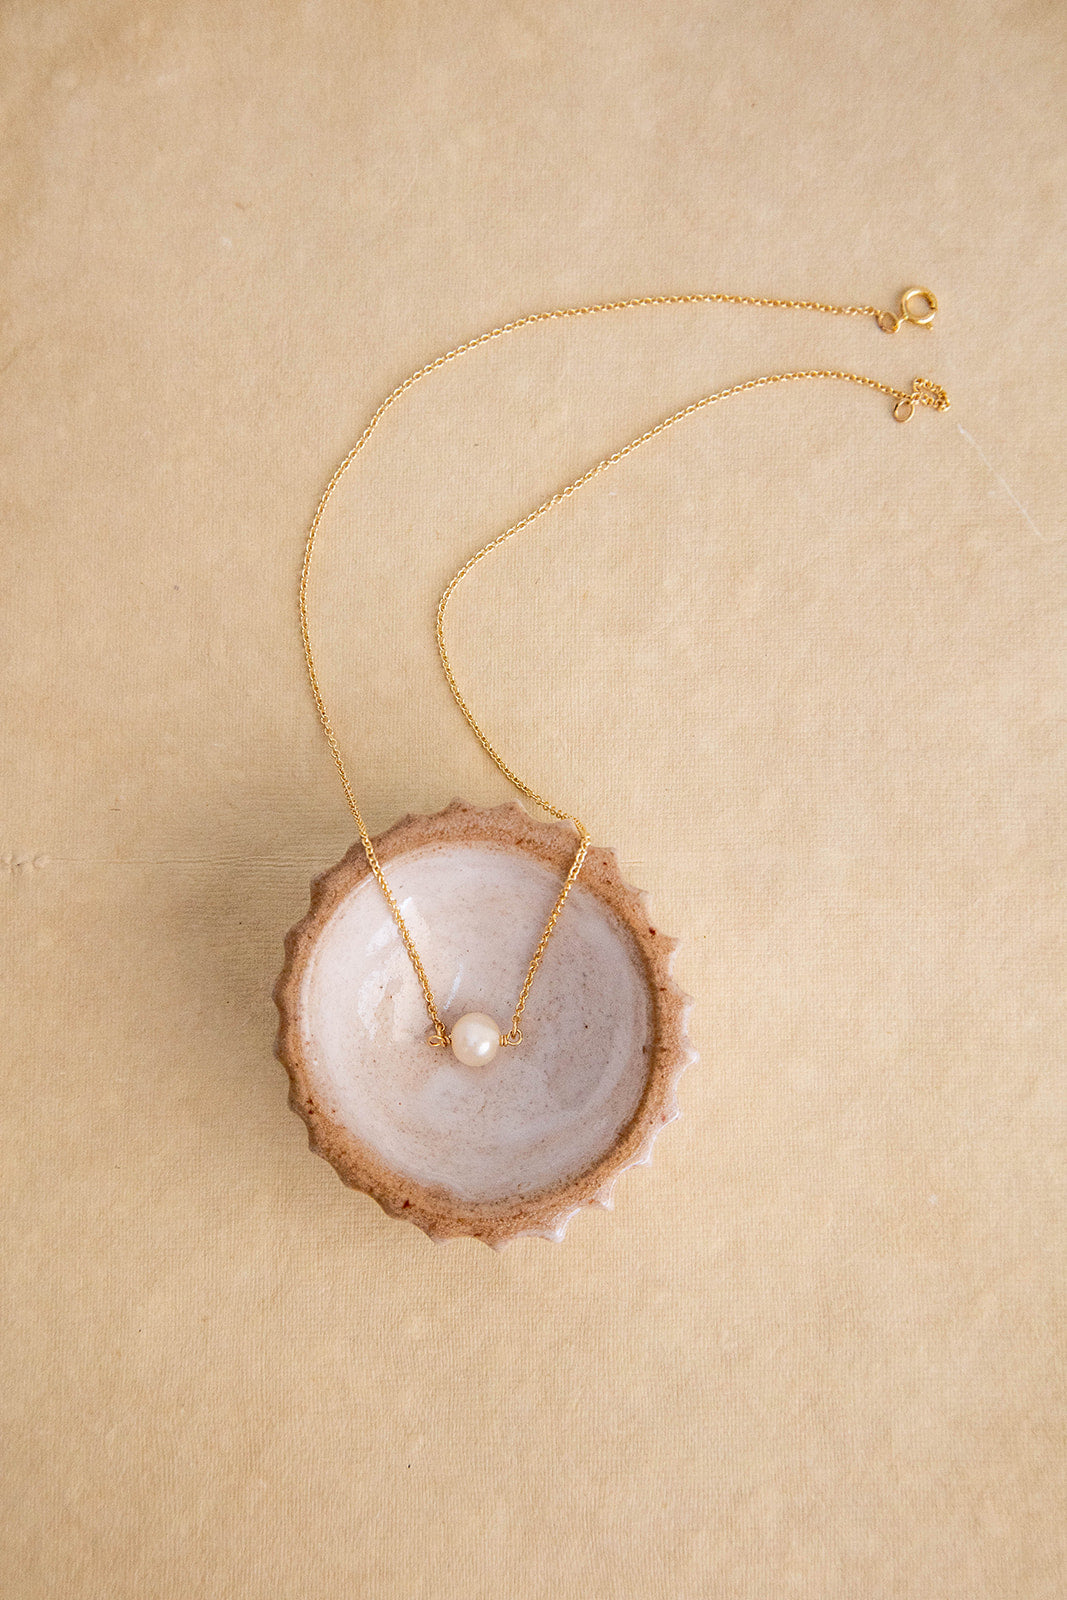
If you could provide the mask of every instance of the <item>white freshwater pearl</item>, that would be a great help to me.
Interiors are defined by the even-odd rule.
[[[451,1029],[451,1048],[456,1058],[464,1065],[470,1067],[490,1065],[500,1048],[500,1031],[496,1022],[486,1014],[470,1013],[460,1018]]]

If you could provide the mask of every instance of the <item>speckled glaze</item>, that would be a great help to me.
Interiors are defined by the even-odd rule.
[[[642,895],[622,883],[613,852],[592,847],[546,951],[522,1023],[523,1043],[500,1050],[489,1066],[464,1067],[449,1050],[431,1048],[423,997],[387,905],[358,845],[313,884],[310,914],[287,935],[285,965],[275,990],[281,1021],[277,1050],[291,1080],[290,1102],[308,1126],[310,1146],[330,1161],[344,1181],[438,1239],[469,1234],[497,1247],[524,1233],[560,1239],[580,1204],[609,1205],[613,1184],[624,1167],[648,1160],[657,1131],[676,1116],[675,1080],[695,1057],[686,1038],[687,1000],[669,978],[675,942],[656,930]],[[574,852],[573,832],[558,824],[537,822],[515,803],[484,811],[458,801],[434,816],[405,818],[374,844],[421,956],[447,1027],[468,1012],[487,1012],[506,1030],[532,954]]]

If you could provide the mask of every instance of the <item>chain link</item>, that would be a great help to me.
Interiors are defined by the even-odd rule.
[[[420,985],[433,1030],[428,1042],[441,1048],[450,1044],[449,1036],[434,999],[432,987],[399,906],[387,882],[351,786],[338,741],[325,704],[314,661],[308,617],[308,583],[317,534],[332,493],[389,408],[417,382],[460,357],[501,336],[543,322],[646,307],[721,303],[807,310],[845,316],[870,316],[885,333],[895,333],[904,322],[929,327],[938,308],[935,296],[928,289],[912,288],[903,294],[899,313],[858,305],[840,306],[816,301],[711,293],[652,296],[537,312],[496,327],[452,349],[410,375],[387,395],[331,478],[320,499],[307,535],[299,589],[300,625],[308,675],[317,711],[371,870],[387,902]],[[574,826],[580,843],[532,959],[508,1031],[500,1036],[502,1046],[521,1043],[520,1021],[537,971],[566,900],[587,855],[591,838],[579,818],[552,803],[520,778],[497,751],[476,720],[458,686],[446,648],[444,623],[447,606],[457,587],[477,564],[594,478],[687,417],[726,398],[777,383],[824,379],[847,381],[878,391],[895,400],[893,416],[905,423],[919,404],[943,411],[950,403],[944,390],[929,379],[917,378],[910,393],[848,370],[820,369],[762,375],[702,397],[667,417],[585,471],[475,553],[456,571],[439,600],[436,617],[436,640],[443,671],[457,705],[484,750],[510,783],[549,814]],[[929,308],[921,314],[913,308],[918,299]]]

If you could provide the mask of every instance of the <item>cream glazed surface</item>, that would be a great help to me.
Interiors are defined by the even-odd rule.
[[[373,877],[350,892],[328,921],[306,970],[301,998],[303,1034],[313,1089],[351,1131],[399,1172],[464,1200],[482,1202],[527,1195],[579,1174],[607,1152],[637,1109],[647,1076],[653,1018],[643,962],[627,929],[595,895],[576,882],[544,956],[522,1024],[522,1043],[501,1049],[487,1066],[465,1066],[448,1050],[427,1046],[429,1027],[423,996],[387,905]],[[411,852],[393,862],[388,879],[425,965],[447,1027],[469,1012],[487,1012],[506,1030],[534,948],[559,891],[559,875],[540,861],[493,843],[450,842]]]
[[[287,961],[275,991],[281,1018],[278,1052],[291,1078],[291,1103],[308,1125],[310,1144],[333,1164],[345,1182],[374,1196],[389,1213],[409,1219],[436,1238],[468,1233],[497,1246],[524,1232],[561,1238],[569,1216],[582,1204],[607,1204],[619,1171],[648,1159],[656,1132],[676,1115],[675,1079],[694,1056],[684,1031],[688,1002],[669,977],[675,943],[652,926],[645,897],[622,882],[613,852],[592,846],[548,945],[521,1022],[523,1038],[480,1065],[465,1066],[450,1049],[434,1048],[423,995],[387,904],[359,845],[313,885],[311,911],[286,940]],[[473,1013],[487,1013],[505,1033],[529,963],[575,850],[571,829],[535,820],[513,802],[487,811],[456,802],[433,817],[408,817],[375,841],[376,852],[425,966],[446,1027]]]

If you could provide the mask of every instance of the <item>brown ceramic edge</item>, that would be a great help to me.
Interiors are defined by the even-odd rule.
[[[613,1184],[627,1167],[649,1161],[656,1134],[679,1114],[674,1093],[680,1073],[697,1059],[686,1032],[691,1002],[670,977],[677,942],[654,928],[645,894],[623,883],[614,850],[590,846],[579,881],[598,896],[629,930],[645,964],[653,999],[655,1039],[645,1092],[635,1114],[610,1151],[580,1176],[517,1202],[466,1203],[395,1173],[369,1148],[333,1120],[316,1101],[303,1057],[299,1028],[299,994],[305,968],[315,942],[339,902],[371,872],[359,840],[337,864],[312,880],[309,912],[285,936],[285,962],[273,993],[281,1021],[274,1050],[290,1078],[289,1104],[305,1123],[310,1148],[329,1162],[345,1184],[371,1196],[388,1215],[410,1221],[436,1240],[469,1235],[497,1248],[524,1234],[560,1239],[572,1214],[582,1205],[610,1206]],[[512,800],[494,808],[479,808],[457,799],[438,814],[406,816],[373,842],[382,865],[398,855],[436,844],[471,841],[517,847],[565,873],[575,850],[574,834],[566,826],[537,820]]]

